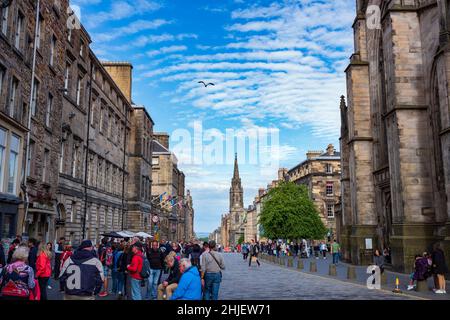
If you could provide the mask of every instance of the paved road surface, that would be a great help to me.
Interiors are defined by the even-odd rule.
[[[365,286],[353,283],[344,282],[337,279],[333,279],[298,271],[294,269],[290,269],[262,261],[260,267],[253,265],[249,269],[248,262],[243,262],[242,255],[238,254],[229,253],[224,255],[226,269],[223,273],[223,279],[219,295],[220,300],[293,300],[339,300],[343,299],[350,300],[354,299],[375,300],[384,300],[413,299],[414,297],[407,295],[395,295],[389,291],[369,290]],[[59,286],[53,279],[50,284],[53,288],[49,292],[49,298],[52,300],[58,300],[62,299],[62,295],[58,292]],[[97,297],[98,300],[116,300],[115,296],[111,295],[105,298],[101,298]]]

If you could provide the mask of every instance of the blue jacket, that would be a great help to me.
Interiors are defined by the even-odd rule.
[[[70,258],[65,261],[60,274],[60,278],[64,284],[65,293],[69,295],[82,296],[90,296],[97,295],[101,290],[103,283],[103,268],[99,259],[94,256],[93,252],[84,250],[77,250]]]
[[[197,267],[193,266],[184,271],[182,276],[175,291],[169,300],[202,300],[202,291],[201,280],[199,272]]]

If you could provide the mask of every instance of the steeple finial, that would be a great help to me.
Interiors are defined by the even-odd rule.
[[[238,162],[237,153],[235,153],[234,171],[233,179],[239,179],[239,173]]]

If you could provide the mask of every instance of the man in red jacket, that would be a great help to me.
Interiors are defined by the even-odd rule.
[[[132,300],[142,300],[141,292],[141,288],[140,284],[143,279],[140,274],[142,270],[144,257],[142,253],[143,247],[140,242],[136,242],[132,247],[133,257],[130,264],[127,267],[129,272],[131,287],[131,292]]]

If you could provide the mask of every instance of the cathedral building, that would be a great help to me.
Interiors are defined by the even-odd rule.
[[[237,154],[235,155],[234,172],[231,184],[229,199],[230,206],[229,209],[229,213],[222,217],[221,226],[221,235],[222,245],[226,247],[229,246],[234,246],[238,244],[240,238],[243,238],[245,233],[245,226],[244,219],[246,211],[244,208],[243,199],[243,190],[239,173]]]
[[[358,0],[356,18],[353,25],[355,49],[346,72],[347,78],[347,101],[341,97],[342,203],[338,219],[339,239],[342,245],[344,259],[358,265],[371,263],[374,248],[391,249],[388,261],[394,270],[409,271],[415,255],[431,249],[433,244],[440,241],[444,248],[446,257],[450,258],[450,84],[450,0]],[[366,13],[369,6],[380,9],[380,22],[379,26],[370,21]]]

